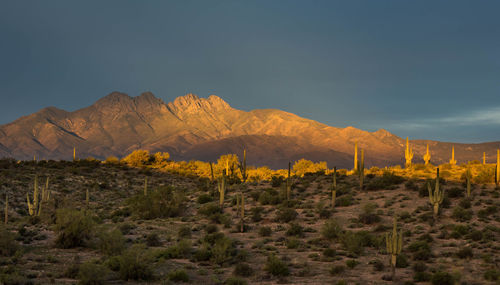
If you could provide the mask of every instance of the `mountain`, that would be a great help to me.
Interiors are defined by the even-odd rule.
[[[241,155],[243,149],[247,149],[249,163],[255,165],[266,165],[276,169],[285,167],[288,161],[304,158],[316,161],[327,161],[329,166],[347,167],[351,168],[355,142],[365,150],[366,165],[386,166],[403,163],[404,139],[382,129],[372,133],[351,127],[336,128],[286,112],[274,109],[253,110],[248,112],[232,108],[227,102],[214,95],[204,98],[191,94],[176,98],[173,102],[165,103],[148,91],[134,98],[115,91],[88,107],[71,112],[52,107],[45,108],[36,113],[22,117],[10,123],[0,126],[0,156],[8,156],[20,159],[32,159],[34,155],[42,159],[71,159],[73,147],[77,148],[79,158],[91,156],[102,159],[112,155],[121,157],[137,149],[169,152],[174,159],[215,161],[221,154],[234,153]],[[416,163],[420,160],[429,143],[433,163],[442,163],[449,160],[452,145],[455,146],[456,159],[460,162],[482,159],[482,153],[486,152],[491,162],[500,143],[464,144],[417,140],[412,140]]]

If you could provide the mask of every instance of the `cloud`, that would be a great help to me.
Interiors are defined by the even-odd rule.
[[[492,107],[458,114],[453,114],[448,116],[435,118],[428,118],[417,120],[397,122],[391,125],[395,128],[410,129],[414,130],[419,129],[431,129],[444,126],[453,127],[457,127],[464,126],[468,127],[475,126],[488,126],[490,127],[500,125],[500,107]]]

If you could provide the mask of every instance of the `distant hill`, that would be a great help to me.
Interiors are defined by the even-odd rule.
[[[192,94],[179,97],[172,102],[166,103],[148,92],[134,98],[122,93],[114,92],[104,97],[89,107],[70,112],[53,107],[45,108],[33,114],[19,118],[13,122],[0,126],[0,155],[22,159],[32,159],[34,155],[41,159],[72,159],[72,151],[75,146],[79,157],[94,157],[103,159],[112,155],[121,157],[137,149],[169,152],[174,159],[215,161],[221,154],[232,153],[240,154],[247,148],[249,164],[266,165],[272,168],[284,168],[289,160],[304,158],[316,161],[327,161],[330,167],[334,166],[351,168],[355,142],[365,150],[367,166],[383,166],[403,163],[405,140],[383,129],[373,132],[367,132],[353,127],[336,128],[280,110],[272,109],[253,110],[248,112],[235,109],[219,97],[212,95],[207,98],[200,98]],[[451,154],[451,146],[455,146],[456,159],[459,163],[471,160],[481,160],[483,152],[487,153],[488,161],[493,162],[499,142],[472,144],[449,143],[434,141],[412,140],[416,163],[422,161],[421,157],[429,143],[433,163],[447,162]]]

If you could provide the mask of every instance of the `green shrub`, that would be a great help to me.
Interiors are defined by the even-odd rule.
[[[402,177],[394,174],[391,172],[385,171],[382,176],[377,176],[371,179],[370,180],[366,186],[367,191],[368,190],[384,190],[382,189],[391,190],[397,188],[397,186],[405,181],[405,178]]]
[[[80,265],[78,274],[79,284],[86,285],[98,285],[106,283],[106,277],[109,271],[105,266],[91,262],[87,262]]]
[[[363,223],[366,224],[371,224],[375,223],[380,222],[381,219],[379,215],[375,213],[376,208],[377,210],[377,205],[373,203],[367,203],[367,204],[363,206],[363,209],[361,214],[359,215],[358,220]]]
[[[327,248],[323,250],[323,254],[324,256],[332,258],[336,256],[336,250],[332,248]]]
[[[251,266],[246,263],[239,263],[235,266],[233,274],[238,276],[247,277],[251,276],[253,273],[254,272]]]
[[[143,244],[135,244],[125,251],[120,257],[120,277],[124,280],[151,280],[153,277],[153,272],[151,266],[153,259],[151,253],[147,249],[147,247]]]
[[[280,222],[284,222],[287,223],[296,219],[298,215],[298,214],[294,209],[288,208],[281,208],[278,212],[277,216],[277,220]]]
[[[178,269],[176,270],[170,271],[167,276],[169,280],[170,280],[174,282],[189,282],[189,277],[186,271],[182,269]]]
[[[133,215],[142,219],[149,219],[175,217],[180,216],[183,212],[185,208],[185,202],[186,200],[184,192],[173,187],[167,186],[169,187],[161,187],[153,191],[150,191],[146,196],[142,194],[137,194],[127,200],[127,204],[130,208]]]
[[[400,253],[402,254],[397,255],[396,262],[396,267],[399,268],[405,268],[409,266],[408,259],[407,261],[407,257],[404,253]]]
[[[381,260],[377,259],[370,261],[370,264],[374,265],[373,266],[375,271],[383,271],[385,269],[385,265],[384,264]]]
[[[238,277],[230,277],[223,283],[226,285],[244,285],[248,284],[246,280]]]
[[[354,259],[349,259],[351,260],[346,260],[346,266],[351,269],[353,269],[355,266],[359,264],[359,262],[358,261]]]
[[[214,245],[211,250],[212,255],[211,257],[211,261],[216,264],[221,265],[225,263],[230,261],[236,254],[237,253],[234,241],[224,236],[223,238],[217,239]]]
[[[335,205],[339,207],[344,207],[353,205],[354,201],[354,199],[352,195],[350,194],[346,194],[348,195],[343,195],[339,197],[338,196],[335,202]]]
[[[192,231],[190,226],[188,225],[183,225],[183,226],[179,228],[178,233],[177,235],[179,239],[187,238],[191,238],[191,235]]]
[[[205,204],[199,208],[198,213],[199,214],[208,217],[214,214],[218,214],[221,211],[218,204],[214,202],[215,203],[209,203]]]
[[[462,259],[468,258],[472,258],[473,257],[473,253],[472,248],[468,247],[464,247],[457,251],[456,256]]]
[[[330,219],[322,226],[321,233],[323,237],[329,240],[331,240],[339,238],[343,231],[343,230],[339,223],[334,219]]]
[[[10,232],[2,225],[0,225],[0,255],[3,256],[10,256],[14,255],[18,248],[19,247],[15,240],[15,235]]]
[[[125,247],[125,240],[123,236],[121,231],[117,229],[111,230],[104,230],[98,235],[98,239],[97,243],[99,248],[101,252],[109,256],[121,254]]]
[[[500,271],[494,269],[490,269],[486,271],[483,276],[485,280],[492,281],[496,281],[500,280]]]
[[[454,283],[454,279],[452,275],[446,272],[443,272],[439,271],[434,274],[431,279],[431,283],[434,285],[453,285]]]
[[[456,221],[463,222],[468,221],[472,218],[473,212],[472,214],[472,210],[468,210],[458,206],[459,207],[455,207],[453,211],[452,216]]]
[[[341,265],[334,265],[336,266],[332,266],[329,271],[330,274],[335,276],[336,275],[343,273],[345,270],[345,266]]]
[[[191,252],[192,248],[191,246],[191,242],[188,240],[181,240],[175,245],[170,246],[165,249],[158,252],[157,257],[161,257],[167,259],[173,259],[184,258],[188,256]]]
[[[303,231],[303,227],[296,223],[291,223],[289,226],[288,230],[286,231],[286,235],[288,236],[292,236],[303,237],[304,235]]]
[[[88,241],[93,237],[95,224],[90,215],[86,214],[82,211],[70,209],[59,209],[56,213],[56,222],[55,229],[57,233],[56,244],[63,248],[70,248],[82,246],[85,246]]]
[[[432,256],[431,248],[429,244],[425,241],[415,241],[408,246],[408,250],[413,253],[413,259],[416,260],[421,260],[425,261],[430,259]]]
[[[214,201],[213,200],[213,196],[208,194],[200,194],[202,195],[198,196],[197,200],[199,204],[204,204],[210,202]]]
[[[253,222],[260,222],[262,219],[262,213],[264,210],[264,208],[262,207],[253,207],[251,210],[251,218]]]
[[[275,255],[271,254],[268,258],[264,268],[265,271],[275,276],[287,276],[290,274],[288,266],[285,262],[276,257]]]
[[[263,237],[266,237],[271,236],[272,232],[272,229],[270,227],[266,226],[263,226],[259,228],[259,235]]]

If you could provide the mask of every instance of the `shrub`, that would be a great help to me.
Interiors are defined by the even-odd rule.
[[[244,285],[248,284],[247,281],[241,278],[237,277],[230,277],[223,283],[226,285]]]
[[[292,236],[303,237],[304,235],[303,231],[303,227],[296,223],[291,223],[289,226],[288,230],[286,231],[286,235],[288,236]]]
[[[406,255],[402,253],[402,254],[397,255],[396,262],[396,267],[399,268],[405,268],[409,266],[408,260]]]
[[[123,162],[130,166],[135,167],[142,167],[149,163],[153,161],[153,158],[152,158],[147,150],[135,150],[124,158],[122,159],[122,163]]]
[[[434,285],[453,285],[454,283],[454,279],[452,275],[446,272],[443,272],[439,271],[434,274],[431,279],[431,283]]]
[[[253,274],[253,270],[251,266],[245,263],[239,263],[235,266],[233,274],[239,276],[248,277],[252,275]]]
[[[178,269],[176,270],[170,271],[167,276],[169,280],[170,280],[174,282],[189,282],[189,277],[186,271],[182,269]]]
[[[413,253],[413,259],[416,260],[424,260],[424,261],[429,259],[433,256],[432,255],[431,249],[429,245],[426,241],[415,241],[408,246],[408,250]]]
[[[453,211],[452,216],[454,219],[460,222],[464,222],[470,220],[472,217],[472,210],[467,210],[463,208],[458,206],[459,207],[455,207]]]
[[[329,240],[331,240],[335,239],[339,237],[343,231],[343,230],[339,223],[334,219],[329,219],[323,226],[321,230],[321,233],[323,237]]]
[[[146,196],[142,194],[137,194],[133,197],[128,199],[127,202],[133,215],[142,219],[149,219],[175,217],[180,215],[183,213],[185,206],[185,195],[182,191],[169,186],[167,187],[160,187],[154,191],[150,191]]]
[[[213,200],[213,199],[212,195],[206,194],[200,194],[202,195],[198,196],[197,200],[199,204],[204,204],[210,202],[214,201]]]
[[[80,265],[78,274],[79,284],[86,285],[96,285],[105,284],[106,276],[109,272],[109,271],[105,266],[91,262],[87,262]]]
[[[279,222],[283,222],[287,223],[296,219],[298,215],[298,214],[294,209],[288,208],[281,208],[278,213],[277,215],[277,219]]]
[[[98,236],[98,246],[101,252],[109,256],[121,254],[125,247],[125,240],[120,230],[116,229],[111,230],[106,230],[101,232]]]
[[[382,176],[377,176],[370,180],[366,186],[367,191],[368,190],[380,190],[385,189],[389,190],[397,188],[396,187],[396,185],[398,185],[404,182],[405,180],[403,177],[396,175],[391,172],[385,171]]]
[[[485,280],[492,281],[496,281],[500,280],[500,271],[494,269],[490,269],[486,271],[483,276]]]
[[[341,265],[335,265],[330,268],[329,273],[332,275],[337,275],[343,273],[345,270],[345,266]]]
[[[468,258],[472,258],[473,257],[473,253],[472,248],[468,247],[464,247],[457,251],[456,256],[462,259]]]
[[[369,263],[372,264],[374,268],[375,271],[383,271],[385,269],[385,265],[384,264],[381,260],[377,259],[374,260]]]
[[[346,194],[348,195],[343,195],[337,198],[335,202],[335,205],[339,207],[344,207],[353,205],[354,201],[354,199],[352,195],[350,194]]]
[[[346,260],[346,266],[351,269],[353,269],[355,266],[359,264],[359,262],[358,261],[354,259],[349,259],[351,260]]]
[[[358,216],[359,221],[365,224],[371,224],[379,222],[381,220],[380,216],[375,213],[376,208],[377,210],[377,205],[373,203],[366,203],[368,204],[364,205],[362,213]]]
[[[179,228],[178,233],[178,238],[182,239],[185,238],[191,238],[191,227],[188,225],[183,225],[183,226]],[[217,231],[217,229],[214,230]]]
[[[161,244],[161,242],[157,233],[149,233],[146,237],[146,245],[152,247],[160,246]]]
[[[124,280],[149,280],[153,278],[153,272],[151,267],[152,257],[146,246],[143,244],[135,244],[125,251],[120,257],[120,277]]]
[[[0,226],[0,255],[3,256],[10,256],[14,255],[18,248],[18,246],[15,240],[15,236],[4,228],[4,226]]]
[[[264,270],[271,274],[275,276],[287,276],[290,274],[289,269],[287,264],[275,256],[275,255],[271,254],[268,258],[266,263],[265,266]]]
[[[235,246],[234,241],[224,236],[221,238],[217,239],[214,245],[211,250],[212,255],[211,257],[211,261],[216,264],[221,265],[231,260],[233,256],[235,256],[237,252]]]
[[[466,191],[462,188],[457,187],[453,187],[451,188],[446,190],[446,192],[445,192],[449,198],[456,198],[463,197],[465,192]]]
[[[264,208],[260,207],[253,207],[251,210],[251,218],[253,222],[260,222],[262,219],[262,215],[261,217],[263,210],[264,212]]]
[[[271,236],[272,232],[272,229],[270,227],[266,226],[263,226],[259,228],[259,235],[263,237],[266,237]]]
[[[91,217],[83,212],[78,210],[68,209],[58,209],[55,216],[57,216],[55,229],[57,233],[56,244],[63,248],[71,248],[86,245],[93,235],[94,231],[94,223]]]
[[[168,259],[174,259],[187,257],[191,252],[192,247],[191,246],[191,242],[188,240],[181,240],[175,245],[170,246],[163,250],[158,253],[158,257],[162,257]]]
[[[323,250],[323,254],[324,256],[332,258],[336,256],[336,250],[331,248],[327,248]]]

